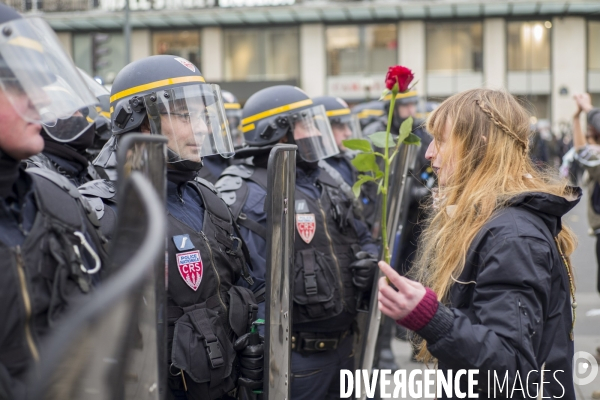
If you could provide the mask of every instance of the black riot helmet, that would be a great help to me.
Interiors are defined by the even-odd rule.
[[[58,142],[70,142],[83,134],[92,123],[86,117],[94,115],[96,99],[91,93],[77,72],[70,58],[64,51],[55,34],[46,22],[40,18],[23,18],[13,9],[0,3],[0,90],[8,99],[17,113],[26,121],[42,125],[48,134]],[[73,117],[78,121],[74,124],[67,120]]]
[[[339,153],[337,146],[334,139],[325,109],[322,105],[315,105],[308,95],[299,88],[287,85],[281,85],[263,89],[251,96],[247,101],[243,109],[242,129],[246,144],[251,147],[270,147],[284,139],[289,143],[297,144],[300,159],[312,163]]]
[[[223,89],[221,92],[224,104],[224,107],[233,142],[235,148],[238,148],[242,146],[244,142],[243,134],[241,130],[242,108],[238,98],[232,93]]]
[[[96,107],[97,114],[94,120],[94,125],[95,134],[93,144],[87,150],[90,155],[96,155],[104,145],[110,138],[112,134],[111,127],[110,102],[110,92],[101,84],[89,75],[83,69],[77,68],[90,90],[96,98],[98,103]]]
[[[356,115],[352,113],[347,103],[342,99],[338,97],[326,96],[313,98],[313,103],[317,105],[323,105],[330,123],[334,137],[339,148],[343,149],[342,141],[348,139],[354,138],[355,139],[362,138],[362,131]]]
[[[357,116],[361,129],[365,129],[364,128],[384,115],[385,111],[385,103],[381,101],[368,101],[370,102],[362,103],[357,105],[352,108],[352,113]]]
[[[234,153],[231,137],[227,122],[220,89],[218,85],[208,84],[197,67],[184,58],[168,55],[156,55],[130,63],[117,74],[112,86],[110,99],[112,130],[113,134],[118,136],[127,132],[147,129],[150,133],[165,135],[168,139],[168,163],[174,168],[184,170],[197,170],[201,168],[201,157],[218,154],[224,157],[231,157]]]

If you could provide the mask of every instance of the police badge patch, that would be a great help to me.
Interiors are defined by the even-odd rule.
[[[200,285],[203,274],[203,265],[199,251],[193,251],[176,254],[178,268],[181,276],[189,287],[196,291]]]
[[[197,71],[196,70],[195,66],[189,61],[183,58],[177,57],[174,58],[174,59],[193,72]]]
[[[307,244],[311,242],[315,234],[316,228],[316,223],[315,214],[296,214],[296,221],[297,229],[303,241],[305,241]]]

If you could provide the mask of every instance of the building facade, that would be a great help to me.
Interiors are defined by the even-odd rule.
[[[131,27],[131,61],[154,54],[172,54],[184,57],[199,65],[207,80],[233,92],[243,101],[257,89],[276,84],[296,84],[313,96],[328,94],[341,97],[352,103],[378,98],[384,88],[384,76],[388,66],[398,63],[412,68],[418,80],[417,89],[423,100],[439,101],[459,91],[477,87],[504,88],[523,98],[537,118],[551,120],[556,127],[570,119],[574,109],[572,94],[586,91],[593,93],[595,104],[600,104],[600,2],[584,0],[548,0],[478,1],[444,0],[432,1],[410,0],[343,1],[285,0],[129,0]],[[56,31],[77,65],[92,74],[101,77],[108,86],[125,63],[125,45],[123,32],[125,0],[10,0],[9,4],[27,13],[40,13]]]

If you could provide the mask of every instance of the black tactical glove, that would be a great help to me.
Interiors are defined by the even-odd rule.
[[[360,251],[355,254],[357,260],[350,264],[350,268],[352,269],[354,285],[361,291],[370,290],[373,284],[374,277],[377,270],[378,260],[375,255],[369,253],[364,251]]]
[[[241,376],[238,380],[238,385],[252,390],[263,389],[264,351],[264,338],[256,332],[249,332],[238,338],[234,344],[234,350],[238,353],[241,369]]]

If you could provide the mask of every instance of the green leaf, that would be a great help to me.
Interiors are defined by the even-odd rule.
[[[360,153],[362,154],[357,154],[355,158],[351,162],[356,168],[359,172],[372,172],[376,174],[380,169],[376,162],[376,158],[374,154],[364,153]]]
[[[383,90],[381,95],[379,99],[379,101],[383,101],[386,96],[390,93],[390,92],[387,88]]]
[[[360,195],[361,188],[362,184],[368,181],[372,181],[376,180],[372,177],[368,175],[359,175],[358,178],[357,182],[355,182],[352,188],[352,190],[356,198],[357,196],[357,199]]]
[[[399,143],[404,143],[405,139],[411,134],[412,129],[413,121],[412,117],[408,117],[407,119],[402,122],[399,133],[400,133],[399,137],[398,139]]]
[[[418,145],[421,143],[421,139],[416,135],[412,133],[410,133],[408,137],[405,139],[403,143],[411,145]]]
[[[385,148],[386,139],[387,133],[382,131],[371,134],[372,135],[368,135],[368,136],[372,143],[376,146],[380,148]],[[394,139],[391,134],[389,134],[388,145],[388,147],[394,147],[395,143]]]
[[[380,179],[384,177],[384,172],[382,171],[377,171],[375,177],[376,179]]]
[[[361,151],[367,153],[373,152],[373,150],[371,144],[368,140],[364,139],[348,139],[342,141],[343,146],[350,150],[356,150]]]

